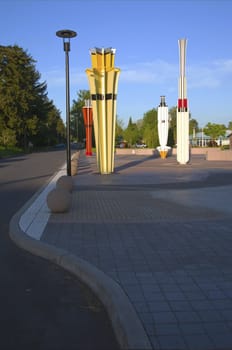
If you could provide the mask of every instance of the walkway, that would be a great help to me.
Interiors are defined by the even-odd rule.
[[[208,162],[199,156],[194,157],[189,165],[181,166],[171,157],[165,160],[140,156],[117,156],[114,175],[98,175],[95,158],[82,156],[79,161],[73,196],[72,210],[65,214],[52,214],[42,236],[42,241],[63,249],[86,261],[101,271],[120,286],[136,311],[152,348],[165,350],[172,349],[232,349],[232,214],[231,197],[232,183],[230,163]]]

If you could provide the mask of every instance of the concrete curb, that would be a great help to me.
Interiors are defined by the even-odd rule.
[[[20,218],[41,192],[43,190],[39,190],[12,218],[10,222],[9,233],[11,239],[21,248],[28,251],[33,254],[46,259],[58,265],[77,276],[84,283],[93,290],[93,291],[102,302],[105,307],[112,324],[112,326],[121,349],[141,349],[146,350],[153,349],[147,335],[131,303],[119,284],[118,284],[98,269],[89,263],[66,251],[32,238],[22,231],[19,225]]]

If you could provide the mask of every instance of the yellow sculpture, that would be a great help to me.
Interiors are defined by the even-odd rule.
[[[111,174],[114,170],[114,159],[115,137],[116,115],[116,104],[118,81],[120,69],[114,67],[115,49],[109,48],[95,48],[90,50],[92,66],[92,69],[86,69],[86,73],[88,77],[93,111],[93,117],[97,160],[100,174]]]

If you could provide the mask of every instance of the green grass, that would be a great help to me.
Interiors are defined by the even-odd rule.
[[[0,146],[0,158],[4,158],[17,155],[23,153],[22,149],[15,147],[7,147],[7,148],[3,146]]]

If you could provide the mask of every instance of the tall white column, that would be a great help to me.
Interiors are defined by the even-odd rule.
[[[187,40],[185,39],[178,40],[179,46],[180,71],[179,84],[178,95],[177,118],[177,161],[181,164],[185,164],[189,162],[189,115],[187,95],[187,86],[185,73],[186,59],[186,52]]]

